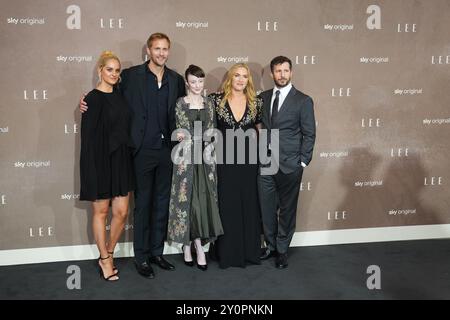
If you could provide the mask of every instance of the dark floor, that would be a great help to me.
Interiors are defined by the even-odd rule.
[[[114,284],[101,280],[92,260],[24,265],[0,267],[0,299],[119,299],[212,300],[286,300],[311,299],[450,299],[450,240],[429,240],[304,247],[291,248],[289,255],[289,268],[282,270],[275,269],[273,260],[263,261],[261,265],[238,268],[220,269],[215,261],[210,261],[208,271],[204,272],[196,268],[189,268],[183,264],[181,255],[166,256],[176,267],[176,271],[170,272],[155,268],[156,275],[155,279],[145,279],[136,273],[132,258],[115,259],[115,263],[120,270],[120,280]],[[66,283],[69,274],[65,272],[70,265],[78,265],[81,270],[81,289],[68,290]],[[369,290],[366,283],[371,274],[366,273],[369,265],[378,265],[381,271],[381,289]]]

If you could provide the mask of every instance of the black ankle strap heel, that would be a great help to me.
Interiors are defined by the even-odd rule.
[[[118,278],[117,273],[113,273],[113,274],[107,277],[104,276],[103,270],[100,264],[101,262],[99,261],[104,260],[106,260],[110,258],[112,256],[108,255],[107,257],[102,257],[100,256],[98,260],[98,267],[100,276],[103,280],[108,281],[115,281],[119,280],[119,276]],[[113,277],[116,277],[114,280]]]

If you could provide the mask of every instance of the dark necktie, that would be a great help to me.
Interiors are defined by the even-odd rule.
[[[278,110],[279,100],[280,90],[278,90],[274,93],[276,93],[276,96],[273,102],[272,108],[271,123],[271,127],[273,128],[275,126],[276,120],[278,114]]]

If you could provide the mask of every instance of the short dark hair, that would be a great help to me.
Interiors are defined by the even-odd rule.
[[[188,75],[192,75],[199,78],[204,78],[205,76],[205,74],[203,70],[199,67],[191,64],[186,70],[185,73],[185,78],[187,82]]]
[[[288,58],[284,56],[277,56],[271,60],[270,65],[271,72],[273,72],[275,64],[276,65],[282,64],[286,62],[289,64],[290,71],[292,68],[292,61]]]

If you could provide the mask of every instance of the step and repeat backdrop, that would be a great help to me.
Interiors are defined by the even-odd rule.
[[[97,82],[95,63],[102,50],[112,50],[121,58],[123,69],[146,61],[145,42],[152,32],[164,32],[173,40],[168,65],[182,74],[189,64],[197,64],[207,72],[206,83],[207,93],[218,90],[227,70],[236,62],[245,62],[250,66],[258,91],[272,88],[269,63],[274,56],[285,55],[293,60],[293,85],[314,99],[317,124],[317,139],[312,162],[304,173],[299,202],[297,232],[437,225],[444,227],[450,223],[450,151],[450,0],[407,0],[385,1],[347,0],[230,0],[226,1],[200,0],[179,1],[155,0],[73,0],[69,1],[31,0],[1,1],[0,20],[0,63],[0,251],[9,252],[22,249],[88,245],[94,243],[91,231],[89,203],[79,201],[80,114],[77,107],[81,95],[91,90]],[[122,242],[132,240],[132,217],[131,213]]]

